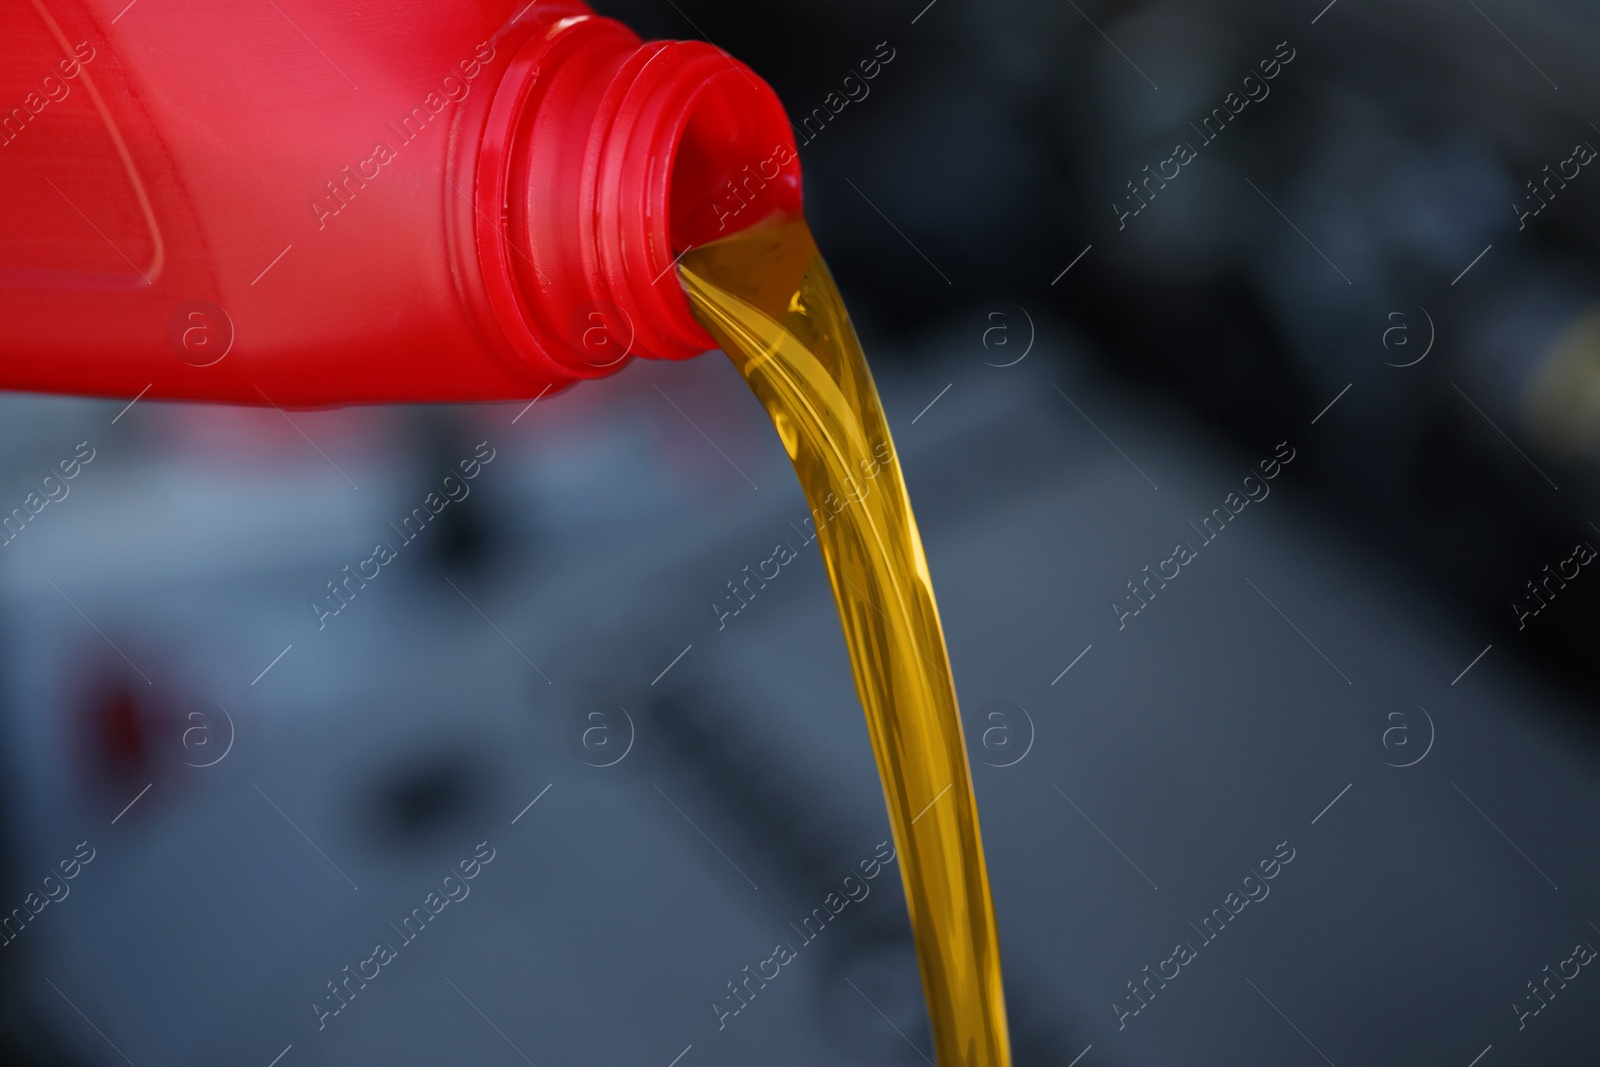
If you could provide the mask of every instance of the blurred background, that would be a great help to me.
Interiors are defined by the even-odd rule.
[[[1600,142],[1600,9],[1571,0],[1236,3],[735,3],[643,0],[595,5],[649,37],[707,37],[771,80],[800,131],[808,213],[874,363],[928,551],[963,706],[1003,943],[1018,1064],[1579,1064],[1600,1059],[1600,981],[1582,965],[1600,939],[1597,751],[1600,507],[1600,180],[1585,167]],[[301,412],[0,396],[0,512],[18,506],[67,460],[78,472],[0,551],[0,1050],[23,1064],[921,1064],[932,1051],[894,863],[811,942],[798,927],[890,834],[825,575],[813,545],[734,618],[713,606],[809,514],[773,430],[728,363],[714,354],[683,364],[644,364],[533,405]],[[479,474],[374,580],[340,585],[463,460]],[[1209,537],[1199,526],[1265,460],[1285,459],[1269,494]],[[799,956],[732,1016],[717,1009],[781,941]],[[1264,900],[1226,905],[1259,862],[1288,854]],[[1176,580],[1135,589],[1179,541],[1198,549]],[[352,978],[382,941],[397,955],[367,982]],[[1195,955],[1174,980],[1153,980],[1181,942]],[[1217,935],[1201,924],[1222,907],[1238,912]]]

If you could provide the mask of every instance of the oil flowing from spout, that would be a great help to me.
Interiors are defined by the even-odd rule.
[[[763,224],[684,254],[679,272],[695,314],[722,346],[769,414],[804,489],[834,592],[887,803],[934,1037],[936,1058],[943,1067],[1008,1067],[1011,1061],[996,927],[964,739],[943,634],[922,545],[878,394],[839,293],[803,218]]]

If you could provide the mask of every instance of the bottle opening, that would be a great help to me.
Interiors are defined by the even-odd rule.
[[[670,241],[675,254],[721,239],[774,215],[797,215],[800,207],[799,173],[791,127],[769,89],[762,95],[749,86],[711,84],[692,108],[671,166],[670,207]],[[762,114],[767,103],[778,108],[775,114]]]
[[[717,346],[693,316],[674,269],[681,253],[778,215],[800,214],[801,180],[792,127],[772,88],[737,60],[704,42],[644,42],[617,22],[591,17],[568,20],[522,44],[495,96],[479,159],[476,243],[495,318],[516,353],[542,370],[568,379],[600,377],[618,371],[630,356],[682,360]]]
[[[614,79],[592,135],[599,143],[595,246],[609,297],[629,323],[639,354],[653,358],[688,358],[716,345],[693,317],[673,268],[678,256],[689,247],[717,239],[777,211],[799,211],[800,195],[798,164],[786,115],[772,91],[750,71],[714,47],[699,41],[649,44],[636,51]],[[760,177],[763,163],[770,178]]]

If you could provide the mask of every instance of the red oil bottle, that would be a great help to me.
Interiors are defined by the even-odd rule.
[[[691,314],[672,265],[680,253],[772,212],[800,210],[800,175],[791,128],[773,91],[745,66],[704,42],[643,42],[627,28],[569,0],[491,0],[461,5],[419,0],[206,4],[140,0],[12,0],[0,15],[0,389],[307,406],[365,402],[518,399],[616,371],[629,357],[684,359],[716,345]]]

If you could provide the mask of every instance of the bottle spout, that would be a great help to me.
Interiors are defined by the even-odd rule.
[[[612,20],[588,17],[565,21],[524,44],[512,61],[494,102],[479,162],[476,244],[497,320],[518,354],[570,379],[614,374],[630,357],[685,359],[717,346],[693,316],[674,269],[682,253],[776,215],[796,215],[802,208],[801,176],[793,129],[774,91],[743,64],[705,42],[644,42]]]

